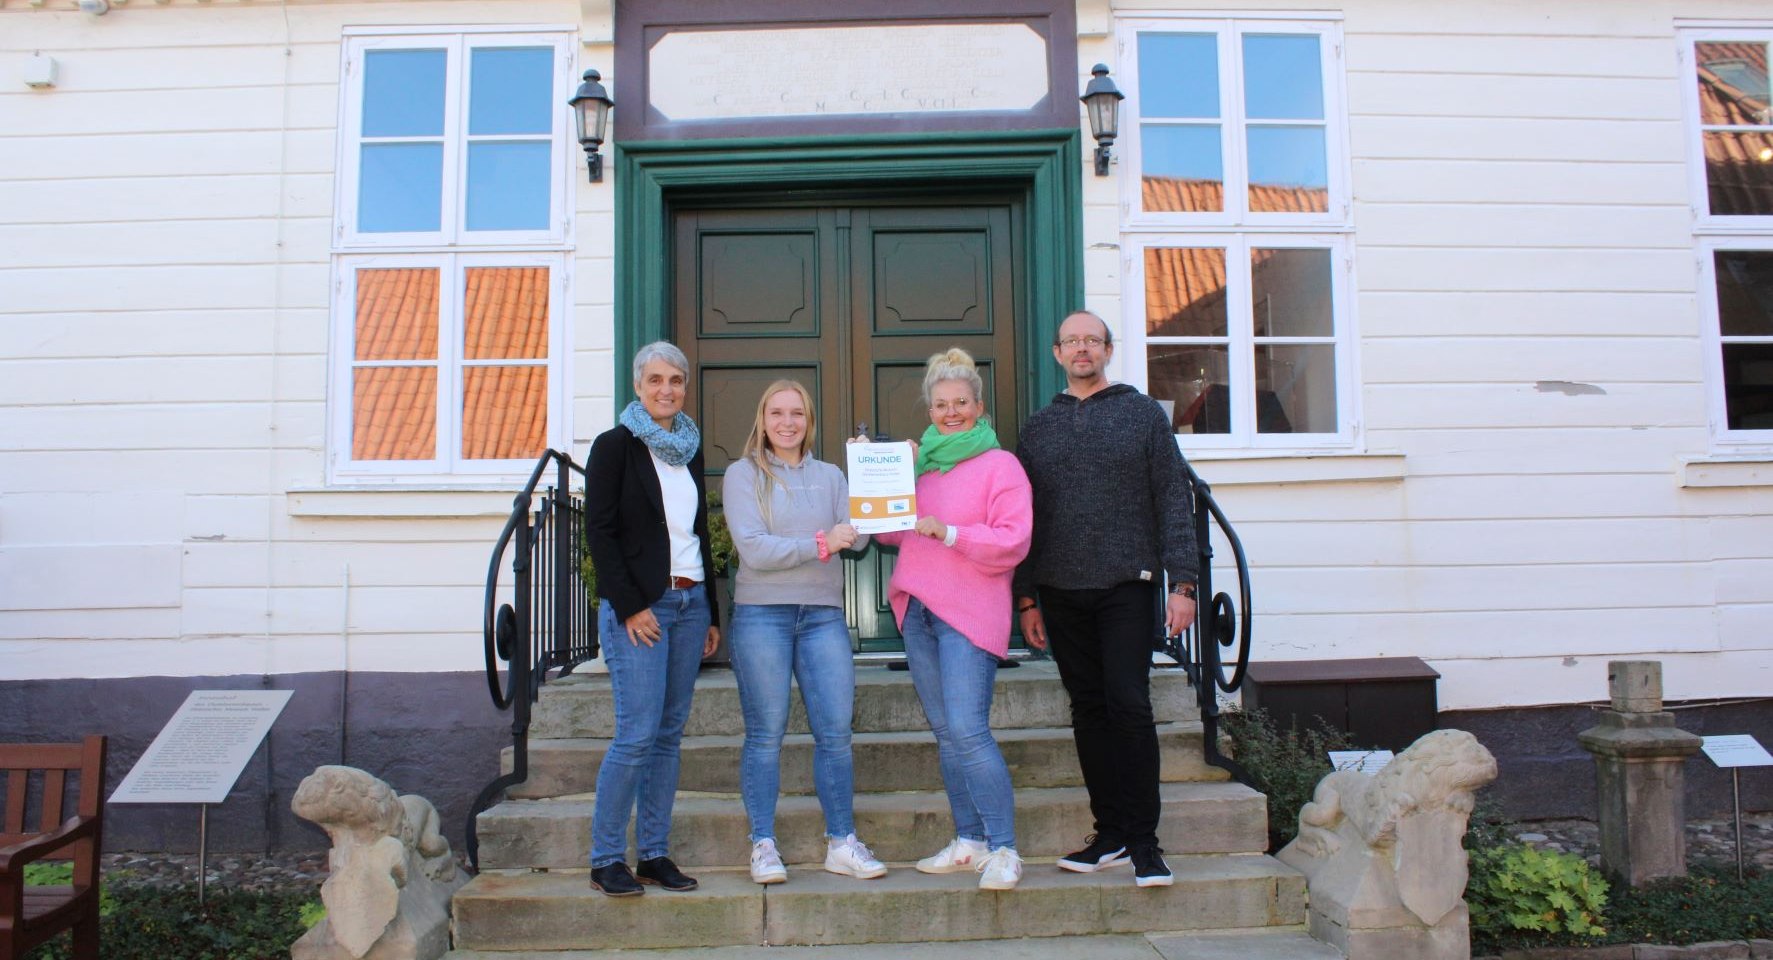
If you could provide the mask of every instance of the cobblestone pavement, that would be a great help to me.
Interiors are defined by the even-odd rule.
[[[213,854],[209,859],[209,882],[219,888],[253,890],[315,890],[327,875],[326,851],[261,856],[246,854]],[[196,882],[196,856],[180,854],[118,853],[104,856],[107,882],[120,885],[169,885]],[[1599,834],[1596,823],[1584,820],[1547,820],[1522,823],[1512,833],[1519,839],[1541,847],[1579,854],[1598,864]],[[1733,864],[1736,851],[1731,819],[1692,821],[1687,830],[1689,861],[1710,860]],[[1773,812],[1744,815],[1745,863],[1773,871]]]

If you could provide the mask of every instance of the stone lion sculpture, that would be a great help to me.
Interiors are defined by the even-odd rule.
[[[357,768],[326,765],[304,779],[292,799],[292,811],[324,828],[334,843],[329,853],[330,874],[320,889],[327,916],[291,946],[291,960],[433,960],[449,950],[448,909],[450,897],[467,879],[459,873],[447,839],[438,831],[438,816],[431,803],[416,795],[399,796],[388,784]]]
[[[1468,926],[1462,898],[1468,877],[1463,841],[1474,800],[1473,792],[1497,778],[1496,759],[1469,732],[1442,729],[1422,737],[1372,777],[1357,771],[1335,771],[1324,777],[1299,815],[1299,836],[1277,855],[1306,875],[1310,893],[1310,922],[1313,935],[1337,945],[1352,960],[1363,956],[1469,957]]]

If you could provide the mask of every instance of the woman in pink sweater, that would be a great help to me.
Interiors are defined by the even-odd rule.
[[[914,686],[938,744],[940,767],[956,827],[956,838],[939,852],[918,862],[917,869],[928,874],[978,870],[982,889],[1011,890],[1023,873],[1014,834],[1014,800],[1009,772],[988,724],[998,661],[1007,651],[1012,615],[1011,576],[1029,549],[1032,527],[1031,486],[1016,456],[1002,449],[981,404],[982,382],[971,357],[959,348],[931,357],[922,388],[932,421],[917,450],[917,524],[915,530],[878,535],[876,540],[899,547],[898,561],[890,583],[889,598],[900,627]]]

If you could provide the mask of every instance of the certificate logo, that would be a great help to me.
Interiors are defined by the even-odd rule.
[[[873,512],[874,508],[873,504],[868,502],[864,502],[859,505],[859,512],[865,515]]]
[[[887,504],[887,510],[889,514],[896,514],[908,512],[910,509],[910,500],[904,498],[891,500]]]

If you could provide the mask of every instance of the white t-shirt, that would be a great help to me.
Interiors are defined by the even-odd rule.
[[[688,578],[700,582],[704,577],[699,538],[694,531],[694,522],[698,507],[696,486],[687,466],[671,466],[649,450],[660,482],[670,542],[672,576]]]

